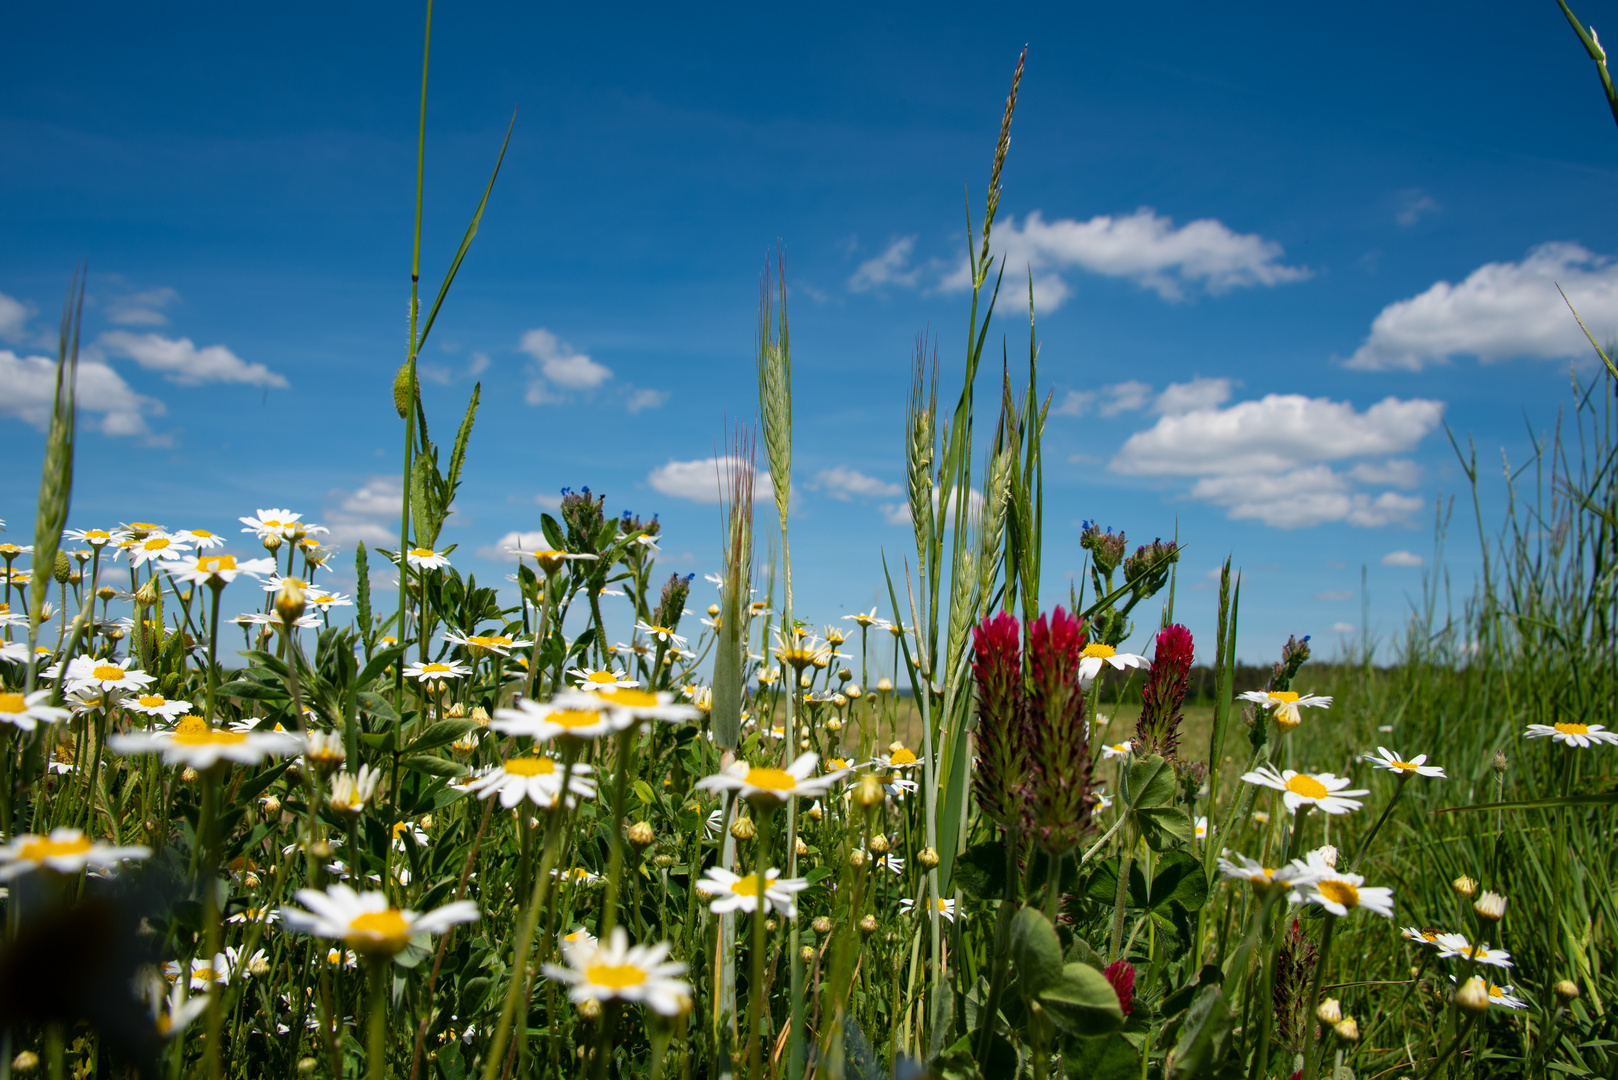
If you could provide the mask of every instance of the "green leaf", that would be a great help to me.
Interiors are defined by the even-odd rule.
[[[1219,986],[1206,986],[1197,995],[1187,1012],[1173,1056],[1173,1065],[1169,1074],[1170,1080],[1194,1080],[1215,1075],[1227,1056],[1235,1017]]]
[[[974,845],[966,850],[957,861],[954,873],[955,884],[981,900],[996,900],[1004,895],[1006,871],[1005,845],[1002,839],[996,838]]]
[[[1491,811],[1552,809],[1564,807],[1618,804],[1618,790],[1595,794],[1562,796],[1533,800],[1477,804],[1446,808],[1433,812],[1434,814]]]
[[[448,719],[435,722],[402,749],[403,753],[421,753],[447,745],[471,731],[476,730],[479,726],[475,720],[467,719]]]
[[[1142,809],[1162,807],[1172,805],[1178,796],[1172,765],[1160,756],[1154,754],[1132,762],[1129,767],[1126,782],[1130,809]]]
[[[251,680],[235,680],[221,685],[216,689],[219,695],[241,699],[277,702],[287,700],[289,695],[285,687],[262,684]]]
[[[1062,966],[1060,980],[1039,992],[1039,999],[1057,1025],[1072,1034],[1090,1036],[1110,1033],[1123,1025],[1124,1017],[1117,993],[1102,972],[1084,963],[1070,963]]]
[[[1013,917],[1010,935],[1011,956],[1016,968],[1021,989],[1028,996],[1036,996],[1047,987],[1056,984],[1063,976],[1063,959],[1059,940],[1054,928],[1042,912],[1035,908],[1025,906]]]
[[[1178,844],[1188,844],[1192,840],[1194,829],[1188,813],[1183,806],[1175,806],[1140,810],[1135,812],[1138,827],[1143,837],[1155,851],[1164,851]]]
[[[362,671],[358,679],[358,685],[363,688],[371,685],[387,668],[400,660],[407,647],[402,645],[395,645],[384,649],[374,654]]]
[[[636,779],[633,785],[634,794],[642,803],[649,806],[655,804],[655,796],[651,787],[644,779]]]
[[[1141,1069],[1139,1055],[1135,1047],[1123,1034],[1115,1032],[1109,1035],[1075,1040],[1064,1050],[1063,1057],[1067,1075],[1078,1080],[1132,1080],[1140,1075]]]
[[[1156,909],[1176,900],[1189,912],[1199,911],[1207,899],[1208,885],[1204,867],[1194,856],[1184,850],[1168,852],[1158,861],[1157,870],[1150,889],[1149,906]]]
[[[457,777],[466,775],[468,770],[463,766],[455,762],[429,754],[414,754],[400,758],[400,765],[406,769],[437,777]]]
[[[284,762],[266,769],[258,775],[242,783],[235,796],[235,800],[240,803],[248,803],[282,776],[291,762]]]

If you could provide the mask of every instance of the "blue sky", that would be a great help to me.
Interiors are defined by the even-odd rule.
[[[1431,561],[1434,507],[1462,483],[1442,425],[1476,438],[1483,461],[1519,460],[1568,399],[1568,366],[1593,371],[1552,282],[1567,288],[1599,337],[1618,333],[1618,138],[1590,66],[1554,4],[1294,5],[977,5],[558,9],[445,3],[435,13],[422,276],[436,284],[481,190],[514,106],[516,132],[481,231],[421,362],[435,435],[447,440],[475,379],[485,394],[457,512],[446,532],[464,567],[497,578],[501,537],[530,529],[563,485],[606,491],[609,509],[662,514],[670,568],[703,573],[717,562],[718,517],[701,470],[732,420],[753,416],[752,343],[760,268],[778,239],[787,249],[796,385],[794,553],[801,613],[825,621],[876,601],[882,551],[903,557],[909,532],[896,518],[904,391],[916,334],[936,334],[948,393],[958,380],[965,333],[963,191],[978,217],[1008,78],[1020,47],[1030,45],[995,240],[1017,281],[1038,280],[1043,378],[1056,397],[1047,431],[1046,583],[1053,603],[1081,563],[1077,522],[1097,518],[1141,541],[1176,533],[1187,542],[1179,613],[1200,636],[1212,630],[1207,572],[1230,552],[1246,573],[1242,654],[1263,659],[1291,632],[1316,634],[1329,650],[1361,626],[1360,566],[1368,568],[1371,629],[1395,632]],[[90,261],[86,411],[73,524],[142,519],[223,530],[258,507],[289,506],[337,529],[346,549],[395,525],[400,432],[388,388],[404,352],[421,12],[394,4],[353,4],[264,16],[258,9],[163,3],[18,9],[0,85],[0,371],[0,515],[26,530],[37,488],[45,346],[73,264]],[[1027,356],[1026,311],[1015,294],[995,327],[1013,358]],[[1458,589],[1471,579],[1476,557],[1458,528],[1449,552]],[[1599,30],[1611,3],[1580,10]]]

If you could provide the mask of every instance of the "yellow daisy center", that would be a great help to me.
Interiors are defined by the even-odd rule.
[[[188,534],[201,539],[207,539],[212,538],[216,535],[205,529],[193,529],[188,531]]]
[[[1589,726],[1581,723],[1563,722],[1558,722],[1553,726],[1558,733],[1566,735],[1585,735],[1589,733]]]
[[[551,758],[540,756],[530,756],[508,759],[504,762],[503,769],[509,775],[522,776],[526,777],[530,776],[553,775],[556,771],[555,763]]]
[[[1295,703],[1300,700],[1300,693],[1289,691],[1272,691],[1268,693],[1270,701],[1277,704],[1288,704]]]
[[[617,673],[610,671],[592,671],[586,675],[585,681],[596,684],[615,685],[619,680]]]
[[[205,728],[202,730],[176,731],[172,738],[174,742],[183,745],[192,746],[215,745],[238,745],[247,742],[247,733],[212,730]]]
[[[1249,875],[1250,881],[1254,884],[1267,886],[1273,882],[1273,875],[1276,870],[1269,868],[1261,868],[1261,869]]]
[[[223,571],[232,571],[236,569],[236,562],[234,557],[229,555],[199,557],[197,561],[197,569],[202,572],[211,574]]]
[[[96,666],[92,672],[92,677],[99,681],[119,681],[125,678],[127,671],[118,665],[102,664]]]
[[[23,713],[27,707],[25,695],[17,693],[0,693],[0,713],[13,714]]]
[[[430,558],[435,557],[436,553],[433,549],[423,548],[418,548],[410,550],[410,555],[419,558]]]
[[[143,707],[150,708],[155,708],[163,706],[167,700],[161,695],[141,695],[138,699],[139,704]]]
[[[614,965],[596,964],[588,967],[585,972],[586,977],[591,983],[616,991],[644,984],[648,977],[644,970],[634,965]]]
[[[382,911],[362,913],[350,921],[348,939],[354,945],[379,938],[384,943],[401,945],[409,938],[409,927],[399,909],[390,907]]]
[[[1318,800],[1328,796],[1329,792],[1325,785],[1313,777],[1305,774],[1297,774],[1286,781],[1287,790],[1304,798]]]
[[[758,876],[756,872],[740,878],[730,886],[730,891],[738,895],[755,897],[759,896]]]
[[[550,713],[546,721],[567,729],[574,729],[592,727],[600,722],[600,713],[593,710],[561,710]]]
[[[201,717],[193,714],[189,714],[180,718],[174,730],[174,734],[179,735],[183,734],[194,735],[201,733],[206,733],[209,729],[207,722]]]
[[[450,665],[435,662],[426,664],[421,669],[423,673],[431,673],[433,674],[449,672],[451,669]]]
[[[1490,983],[1489,990],[1490,998],[1499,999],[1504,997],[1504,991],[1501,987],[1491,984]]]
[[[1402,771],[1413,771],[1417,770],[1419,766],[1414,763],[1404,761],[1396,759],[1388,760],[1388,765],[1393,768]]]
[[[918,760],[917,756],[907,748],[902,748],[893,752],[890,758],[890,764],[897,766],[916,763]]]
[[[619,688],[602,694],[603,699],[617,705],[631,708],[655,706],[659,704],[657,695],[634,688]]]
[[[796,777],[784,770],[772,768],[750,768],[745,781],[750,786],[761,789],[787,791],[793,790],[797,785]]]
[[[158,524],[146,522],[134,522],[129,524],[129,529],[145,532],[151,531],[159,528]]]
[[[1359,889],[1348,881],[1329,879],[1319,883],[1316,888],[1326,898],[1346,908],[1356,908],[1359,904]]]
[[[221,973],[217,972],[211,965],[198,964],[194,964],[192,970],[192,978],[205,981],[212,981],[221,978]]]
[[[1084,657],[1106,659],[1116,655],[1116,650],[1112,646],[1100,643],[1087,643],[1081,654]]]
[[[91,842],[88,836],[81,834],[72,839],[59,841],[44,837],[37,838],[23,845],[19,853],[20,858],[37,863],[51,857],[83,854],[91,849]]]
[[[149,551],[165,549],[171,545],[171,541],[167,538],[163,537],[152,537],[143,542],[143,549]]]
[[[110,539],[110,533],[102,530],[86,530],[84,535],[86,540],[105,540]]]

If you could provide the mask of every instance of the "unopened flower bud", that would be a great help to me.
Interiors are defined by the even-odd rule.
[[[810,738],[804,737],[799,739],[800,746],[800,750],[807,751],[811,745]]]
[[[454,702],[444,712],[445,718],[453,719],[462,718],[466,716],[465,706],[458,702]]]
[[[249,975],[256,977],[261,977],[268,974],[271,970],[270,965],[267,959],[261,956],[254,956],[248,963],[246,970]]]
[[[1508,900],[1504,896],[1485,890],[1473,904],[1474,913],[1480,922],[1491,924],[1496,923],[1503,919]]]
[[[188,784],[195,783],[199,774],[195,768],[188,766],[182,770],[181,777],[182,782]]]
[[[721,610],[718,604],[710,604],[707,609],[707,612],[710,618],[717,618],[720,614]]]
[[[157,603],[161,595],[157,580],[153,578],[142,584],[135,592],[134,598],[137,605],[144,607],[153,605]]]
[[[17,1054],[12,1063],[12,1070],[17,1073],[28,1074],[37,1070],[39,1065],[39,1057],[35,1052],[26,1050]]]
[[[1321,1001],[1316,1011],[1317,1019],[1322,1023],[1328,1025],[1336,1025],[1342,1018],[1342,1014],[1339,1000],[1334,998],[1327,998]]]
[[[768,917],[765,922],[765,929],[767,933],[773,933],[777,930],[778,926],[777,920]]]
[[[312,1075],[315,1071],[318,1065],[317,1060],[313,1057],[305,1057],[298,1060],[296,1069],[299,1075],[305,1076]]]
[[[876,688],[879,694],[888,694],[893,692],[893,682],[887,677],[880,678]]]
[[[1562,979],[1554,984],[1553,989],[1557,996],[1566,1001],[1571,1001],[1581,997],[1581,992],[1577,984],[1567,979]]]
[[[836,674],[838,679],[842,683],[848,683],[853,677],[853,672],[846,666],[840,668]]]
[[[1339,1039],[1350,1043],[1358,1041],[1360,1035],[1357,1023],[1352,1016],[1344,1017],[1333,1026],[1333,1030]]]
[[[250,889],[255,889],[259,887],[262,882],[256,873],[248,872],[244,875],[244,885]]]
[[[848,853],[848,861],[849,865],[857,869],[861,868],[865,865],[867,858],[865,851],[861,848],[855,848]]]
[[[1470,899],[1475,895],[1479,883],[1465,874],[1452,881],[1452,888],[1458,897],[1465,899]]]
[[[303,615],[306,605],[303,585],[295,579],[284,578],[275,599],[275,609],[281,618],[283,627],[288,627]]]
[[[1338,862],[1339,852],[1333,845],[1326,845],[1316,850],[1317,853],[1322,861],[1328,866],[1335,869]]]
[[[282,809],[281,802],[277,796],[272,795],[264,798],[261,802],[262,811],[266,819],[273,819],[279,815]]]
[[[845,708],[848,703],[847,697],[841,693],[835,693],[832,698],[832,702],[836,708]],[[838,724],[839,730],[841,727],[841,723],[839,719]],[[838,720],[834,716],[832,720]]]
[[[323,861],[330,859],[334,855],[334,850],[331,844],[327,841],[323,839],[314,844],[309,848],[309,852],[315,859]]]
[[[72,563],[66,552],[58,548],[55,557],[52,576],[58,584],[66,584],[73,571]]]
[[[935,848],[930,847],[926,847],[919,852],[917,858],[922,867],[929,870],[936,868],[940,862],[940,858],[938,853]]]
[[[833,926],[832,920],[828,917],[823,915],[815,918],[812,922],[811,926],[815,933],[822,937],[830,933]]]
[[[884,796],[881,784],[873,774],[866,774],[860,778],[855,790],[855,801],[860,807],[868,809],[879,805],[883,802]]]
[[[649,822],[641,821],[632,825],[628,831],[627,836],[630,844],[640,850],[650,847],[655,841],[655,835]]]
[[[863,692],[859,684],[851,684],[845,688],[844,692],[849,699],[856,700],[862,698]]]
[[[880,856],[886,854],[889,849],[889,842],[885,835],[879,833],[869,838],[866,846],[871,853]]]
[[[878,923],[876,917],[872,914],[868,914],[859,920],[858,926],[861,932],[868,935],[874,933],[878,927]]]
[[[825,727],[827,731],[833,734],[839,733],[843,728],[843,723],[840,718],[833,716],[827,720]]]
[[[753,839],[755,832],[755,825],[750,817],[738,817],[732,822],[730,829],[731,835],[738,840],[747,841]]]
[[[261,538],[262,545],[265,549],[273,554],[282,546],[282,538],[278,533],[272,532],[265,535]]]
[[[817,801],[816,803],[811,806],[807,812],[807,816],[814,821],[820,821],[823,817],[823,810]]]
[[[600,1002],[592,998],[586,998],[578,1003],[577,1010],[582,1019],[593,1021],[600,1018],[602,1010]]]
[[[1502,774],[1507,770],[1509,763],[1507,756],[1501,751],[1497,751],[1494,757],[1492,765],[1493,770],[1498,774]]]
[[[471,719],[482,727],[488,727],[491,721],[490,715],[483,706],[479,705],[473,708],[470,715]]]
[[[809,853],[809,847],[801,836],[796,839],[796,852],[799,857],[806,857]]]
[[[1454,1003],[1461,1010],[1475,1014],[1485,1012],[1489,1006],[1489,992],[1483,980],[1473,976],[1460,986],[1454,994]]]
[[[658,853],[652,860],[655,867],[659,869],[667,869],[674,864],[674,857],[666,853]]]

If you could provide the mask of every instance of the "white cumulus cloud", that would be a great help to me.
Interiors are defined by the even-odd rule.
[[[1086,221],[1067,218],[1046,222],[1038,210],[1026,215],[1020,227],[1012,217],[994,228],[991,245],[1004,254],[1008,268],[1033,270],[1037,305],[1051,311],[1071,293],[1062,272],[1072,269],[1132,280],[1169,300],[1179,300],[1195,288],[1214,295],[1242,287],[1271,286],[1306,279],[1312,271],[1282,263],[1283,246],[1258,235],[1238,233],[1216,219],[1199,219],[1176,228],[1172,219],[1144,206],[1128,216],[1098,215]],[[946,288],[968,288],[972,282],[964,260],[944,283]]]
[[[592,390],[613,376],[611,369],[594,361],[588,355],[578,352],[544,327],[526,331],[519,344],[519,349],[534,358],[536,362],[534,374],[542,378],[540,393],[550,394],[552,386],[568,390]],[[535,398],[535,383],[530,382],[529,403],[534,404],[556,399],[549,397]]]
[[[729,486],[726,478],[736,463],[736,458],[712,458],[669,462],[652,470],[647,479],[650,486],[660,493],[701,503],[720,503],[722,491],[728,494]],[[768,472],[761,469],[755,473],[753,497],[757,503],[774,498],[773,487]]]
[[[515,562],[517,557],[512,550],[530,551],[546,549],[551,546],[542,531],[536,530],[531,532],[514,531],[508,532],[490,544],[478,547],[475,553],[479,558],[504,562]]]
[[[899,484],[882,481],[851,468],[839,466],[818,472],[813,487],[818,487],[833,498],[846,501],[854,496],[891,498],[901,495],[904,489]]]
[[[100,420],[93,425],[108,436],[151,436],[145,417],[149,415],[161,415],[165,410],[162,402],[136,393],[115,370],[103,363],[81,359],[77,371],[77,398],[82,420],[99,413]],[[48,427],[55,395],[56,361],[42,356],[21,357],[8,350],[0,350],[0,414],[21,420],[43,431]]]
[[[1232,392],[1232,381],[1228,378],[1206,378],[1198,376],[1185,383],[1172,383],[1157,395],[1153,410],[1162,415],[1181,415],[1188,412],[1217,407],[1230,399]]]
[[[15,340],[23,335],[27,321],[31,314],[30,308],[24,303],[0,292],[0,340]]]
[[[1396,567],[1412,568],[1424,565],[1424,560],[1422,556],[1405,550],[1398,550],[1387,553],[1381,560],[1381,566]]]
[[[1422,497],[1391,491],[1367,492],[1355,486],[1407,486],[1415,480],[1414,463],[1398,460],[1361,463],[1339,473],[1329,463],[1362,458],[1383,458],[1412,449],[1440,423],[1442,402],[1389,397],[1361,413],[1348,402],[1273,393],[1258,400],[1161,416],[1154,426],[1129,437],[1108,466],[1124,475],[1195,478],[1189,496],[1225,508],[1232,519],[1254,519],[1276,528],[1299,528],[1335,521],[1367,528],[1404,522],[1424,505]]]
[[[917,241],[917,236],[907,236],[894,239],[882,253],[861,263],[849,280],[848,287],[853,293],[867,292],[889,285],[912,287],[918,283],[919,271],[910,266],[910,259]]]
[[[1146,407],[1152,400],[1153,387],[1149,384],[1138,380],[1128,380],[1123,382],[1107,385],[1096,391],[1069,390],[1052,410],[1056,415],[1083,416],[1095,408],[1102,417],[1112,417],[1124,412],[1137,411]]]
[[[288,387],[288,380],[261,363],[244,361],[222,344],[199,348],[188,338],[168,338],[155,333],[141,334],[120,330],[103,333],[96,342],[109,355],[131,358],[144,368],[161,372],[171,381],[186,385],[198,385],[211,382],[244,384],[280,388]]]
[[[1386,306],[1374,319],[1369,335],[1345,365],[1360,370],[1417,369],[1469,354],[1489,364],[1520,357],[1549,359],[1590,356],[1590,346],[1557,289],[1558,283],[1599,341],[1608,340],[1618,329],[1618,262],[1596,255],[1575,243],[1546,243],[1535,248],[1520,262],[1491,262],[1475,270],[1457,285],[1442,280],[1418,295]]]
[[[371,475],[357,490],[334,489],[328,492],[324,516],[321,523],[330,527],[333,541],[352,543],[360,540],[371,546],[397,547],[402,509],[401,478],[396,475]]]

